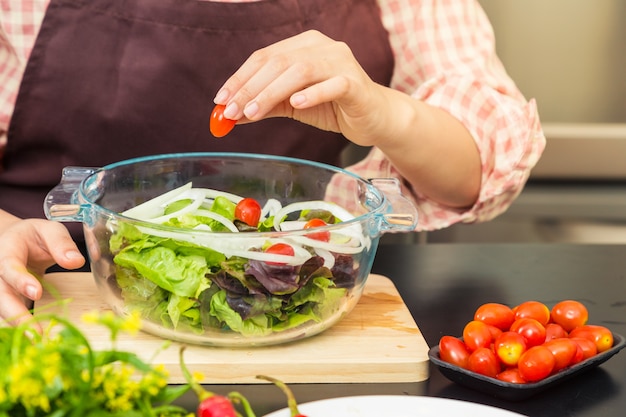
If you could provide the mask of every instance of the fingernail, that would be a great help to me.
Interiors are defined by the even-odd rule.
[[[258,113],[259,109],[258,103],[255,101],[251,101],[244,109],[244,114],[247,118],[251,119]]]
[[[225,109],[223,114],[225,118],[236,120],[238,115],[239,110],[238,107],[236,103],[232,102],[233,103],[228,104]]]
[[[34,300],[37,298],[38,292],[37,288],[35,286],[31,285],[27,285],[25,289],[26,296],[32,300]]]
[[[214,103],[217,104],[223,104],[227,101],[229,94],[228,90],[226,89],[220,89],[214,99]]]
[[[66,252],[65,255],[67,259],[74,259],[81,258],[82,256],[82,254],[78,251],[71,250],[71,251]]]
[[[303,94],[297,94],[293,96],[292,95],[291,102],[292,106],[299,106],[305,103],[306,101],[306,96]]]

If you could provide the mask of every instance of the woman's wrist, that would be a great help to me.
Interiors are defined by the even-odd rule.
[[[426,103],[401,92],[383,87],[386,100],[385,112],[386,116],[382,118],[381,129],[376,135],[378,139],[375,145],[381,149],[404,178],[420,193],[442,204],[458,208],[471,207],[479,196],[481,178],[481,161],[479,151],[472,136],[462,123],[443,109],[433,107]]]

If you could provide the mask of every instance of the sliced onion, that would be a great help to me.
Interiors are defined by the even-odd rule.
[[[185,199],[194,199],[191,203],[183,207],[179,210],[169,214],[160,216],[155,218],[143,219],[146,221],[153,223],[161,224],[171,219],[193,211],[196,211],[204,201],[204,193],[200,192],[196,192],[192,189],[193,190],[188,190],[180,195],[176,198],[171,200],[168,204]]]
[[[352,239],[348,242],[353,244],[336,244],[318,240],[303,236],[294,235],[287,238],[286,239],[294,242],[300,245],[312,247],[318,250],[318,248],[327,250],[331,252],[343,254],[356,254],[362,252],[366,246],[359,239]]]
[[[303,230],[304,226],[307,223],[304,221],[285,221],[280,224],[281,228],[281,231],[286,231]]]
[[[214,199],[218,197],[223,197],[231,201],[236,204],[244,198],[238,195],[222,191],[212,189],[204,188],[196,188],[193,190],[198,190],[204,192],[205,198],[210,199]]]
[[[198,216],[207,217],[212,219],[220,223],[230,230],[231,232],[238,233],[239,231],[232,221],[225,217],[217,213],[204,209],[198,209],[194,214]]]
[[[305,210],[324,210],[328,211],[341,221],[344,222],[352,219],[355,217],[346,210],[336,204],[320,200],[315,201],[299,202],[290,204],[284,207],[275,214],[274,223],[274,228],[277,230],[281,230],[281,222],[288,214]]]
[[[328,251],[324,249],[319,248],[315,248],[315,252],[324,259],[324,266],[330,269],[332,269],[335,263],[335,257]]]
[[[276,199],[268,199],[266,203],[262,209],[261,216],[261,218],[268,218],[274,215],[282,209],[282,204]]]
[[[150,228],[138,226],[138,229],[143,233],[154,236],[187,242],[214,250],[223,254],[228,258],[235,256],[269,262],[277,262],[292,265],[301,265],[313,256],[304,248],[292,242],[288,242],[283,239],[267,239],[267,237],[255,237],[249,236],[236,238],[230,235],[225,232],[224,238],[220,238],[218,233],[212,233],[210,236],[197,234]],[[258,249],[268,242],[273,243],[283,242],[291,245],[294,249],[294,256],[261,252]],[[243,236],[246,233],[242,233],[237,236]]]
[[[180,187],[176,188],[138,205],[121,213],[124,216],[142,220],[162,215],[163,211],[163,203],[174,199],[179,195],[186,191],[191,189],[192,183],[190,182]]]

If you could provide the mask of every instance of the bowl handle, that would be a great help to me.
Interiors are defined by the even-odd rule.
[[[95,168],[77,167],[65,167],[62,172],[61,182],[48,193],[44,202],[44,211],[47,218],[51,220],[60,221],[74,221],[83,222],[83,213],[82,206],[78,204],[75,195],[82,181],[96,170]]]
[[[384,194],[385,198],[389,201],[390,207],[389,212],[383,215],[383,220],[381,227],[381,232],[407,232],[414,231],[418,220],[418,213],[416,208],[410,200],[402,194],[400,182],[397,178],[372,178],[368,180],[372,183],[371,184]]]

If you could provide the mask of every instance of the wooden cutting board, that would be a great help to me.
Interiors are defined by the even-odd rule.
[[[255,376],[261,374],[277,377],[287,383],[359,383],[382,382],[417,382],[429,378],[428,355],[428,346],[405,304],[390,279],[379,275],[371,275],[368,279],[362,297],[351,313],[334,326],[322,333],[300,341],[276,346],[247,348],[206,347],[189,345],[185,351],[185,362],[192,371],[198,371],[204,375],[203,384],[261,383]],[[69,309],[65,310],[71,321],[84,332],[95,350],[110,348],[109,333],[100,326],[82,323],[82,314],[95,310],[110,310],[98,293],[93,276],[89,273],[49,273],[45,279],[52,284],[62,299],[70,299]],[[118,336],[117,349],[133,352],[155,364],[163,364],[170,374],[170,383],[184,383],[179,364],[179,343],[173,342],[165,350],[159,351],[164,346],[164,339],[140,332],[132,336],[124,334]],[[56,300],[47,290],[41,300],[37,303],[35,311]]]

